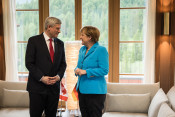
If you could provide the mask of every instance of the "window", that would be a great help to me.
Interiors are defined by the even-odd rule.
[[[25,66],[25,55],[27,43],[28,40],[31,36],[39,34],[39,13],[38,0],[16,0],[16,13],[17,29],[18,53],[18,72],[19,80],[22,81],[27,80],[28,75],[28,71]]]
[[[144,27],[146,18],[145,14],[146,0],[16,0],[16,14],[17,26],[18,48],[18,66],[19,76],[20,80],[27,79],[28,72],[26,68],[24,63],[25,59],[25,54],[27,42],[29,37],[36,35],[43,31],[44,23],[45,18],[49,16],[53,16],[61,19],[62,23],[61,32],[58,37],[65,42],[70,41],[78,40],[80,35],[79,31],[83,26],[88,25],[92,25],[97,27],[100,31],[100,38],[99,43],[107,48],[109,53],[109,57],[110,69],[108,77],[108,81],[113,82],[123,82],[128,83],[133,82],[142,83],[144,74],[143,73],[143,69],[144,65],[143,61],[144,55],[144,38],[143,40],[144,32]]]
[[[146,0],[109,0],[109,19],[108,23],[109,27],[108,35],[109,39],[108,43],[109,53],[109,71],[110,69],[109,76],[109,80],[110,82],[131,83],[142,83],[144,74],[143,73],[144,64],[143,62],[144,52],[143,48],[144,42],[144,28],[146,16],[145,15]]]
[[[144,34],[145,16],[145,12],[146,0],[120,0],[120,30],[119,35],[120,33],[119,40],[119,82],[122,83],[142,83],[144,74],[143,75],[144,61],[143,62],[144,54]]]

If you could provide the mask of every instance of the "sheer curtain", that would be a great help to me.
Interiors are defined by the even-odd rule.
[[[146,32],[144,38],[145,36],[145,43],[144,48],[145,52],[144,63],[145,61],[144,66],[145,64],[144,69],[144,83],[154,83],[155,75],[155,29],[156,13],[156,0],[148,0],[147,2],[146,13],[147,17],[146,24]]]
[[[2,0],[3,18],[4,35],[5,52],[5,56],[6,72],[6,81],[16,81],[18,80],[17,71],[17,44],[16,27],[16,22],[15,11],[16,13],[15,4],[15,0]]]

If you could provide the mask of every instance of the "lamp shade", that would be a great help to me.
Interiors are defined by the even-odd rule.
[[[67,88],[68,94],[67,106],[68,110],[74,110],[79,108],[78,105],[78,101],[74,101],[72,95],[73,88],[74,88],[77,82],[78,78],[78,77],[75,76],[74,70],[77,64],[79,51],[81,47],[82,46],[81,41],[69,41],[65,42],[65,51],[66,57],[67,67],[65,76],[66,80],[65,78]]]

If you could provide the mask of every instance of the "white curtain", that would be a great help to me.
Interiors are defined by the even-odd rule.
[[[156,0],[149,0],[147,1],[146,14],[147,18],[146,23],[146,32],[144,38],[145,36],[145,43],[144,48],[145,52],[144,61],[144,83],[154,83],[155,75],[155,29],[156,13]]]
[[[18,80],[17,69],[17,44],[16,27],[16,21],[15,10],[16,12],[15,4],[15,0],[2,0],[3,15],[3,19],[4,35],[5,51],[5,56],[6,72],[6,81],[16,81]]]

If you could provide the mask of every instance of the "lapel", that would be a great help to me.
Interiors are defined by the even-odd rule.
[[[43,35],[43,33],[39,36],[41,36],[40,41],[42,43],[38,43],[42,45],[40,45],[42,49],[50,61],[51,61],[50,53],[49,52],[45,39]]]
[[[95,51],[96,47],[99,45],[97,41],[90,49],[86,55],[85,55],[87,48],[85,50],[83,54],[84,56],[85,54],[84,59],[85,59],[91,54]]]

